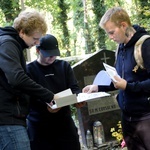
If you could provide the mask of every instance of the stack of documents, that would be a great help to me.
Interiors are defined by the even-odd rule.
[[[79,93],[77,97],[75,93],[74,95],[71,90],[72,89],[68,89],[66,90],[65,90],[56,94],[56,95],[58,99],[57,99],[53,101],[53,105],[51,105],[47,103],[47,105],[53,109],[59,108],[65,106],[81,102],[86,101],[92,100],[98,98],[107,97],[105,96],[110,96],[110,94],[105,92],[101,92],[89,93],[90,94],[86,93]]]

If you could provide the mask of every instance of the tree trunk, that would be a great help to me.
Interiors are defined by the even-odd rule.
[[[96,43],[97,43],[99,49],[102,49],[106,47],[105,44],[105,34],[104,30],[99,27],[99,23],[101,18],[105,12],[105,9],[104,0],[92,0],[93,6],[93,11],[95,15],[95,21],[97,25],[97,27],[96,31],[97,35],[96,39],[97,39]]]
[[[66,50],[66,56],[70,56],[71,54],[69,50],[70,42],[69,43],[70,36],[69,38],[69,33],[67,25],[67,23],[66,23],[68,19],[67,12],[67,6],[64,2],[64,0],[59,0],[58,3],[58,7],[59,7],[61,11],[58,13],[60,13],[59,16],[60,16],[58,20],[59,20],[60,25],[62,28],[62,30],[63,34],[61,40],[62,38],[62,45]]]
[[[91,53],[92,48],[92,44],[90,34],[89,28],[87,20],[88,20],[87,13],[87,11],[86,0],[82,0],[84,9],[84,31],[85,45],[85,49],[86,47],[85,52],[87,54]]]

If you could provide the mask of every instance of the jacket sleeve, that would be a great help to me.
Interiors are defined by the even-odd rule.
[[[0,50],[0,67],[3,72],[4,72],[6,79],[8,83],[11,87],[31,96],[35,96],[46,102],[50,102],[53,98],[54,94],[52,92],[38,84],[29,78],[25,72],[24,68],[23,67],[22,61],[24,58],[21,51],[18,48],[13,42],[8,41],[1,45]]]
[[[104,86],[106,85],[98,85],[98,91],[104,91],[105,92],[117,90],[114,86],[114,85],[111,81],[111,84],[109,85]]]

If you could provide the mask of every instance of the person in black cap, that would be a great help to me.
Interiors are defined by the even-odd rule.
[[[28,120],[28,131],[31,143],[31,150],[80,150],[80,145],[78,131],[71,116],[70,106],[67,106],[53,110],[53,109],[49,108],[49,112],[46,108],[47,107],[45,103],[43,103],[34,97],[31,98],[35,101],[32,100],[30,112],[27,118]],[[60,53],[57,39],[52,35],[48,34],[40,39],[40,44],[35,47],[39,56],[36,60],[32,62],[27,65],[27,71],[29,76],[38,83],[52,91],[52,92],[57,93],[70,88],[72,92],[77,94],[81,92],[78,85],[72,69],[69,63],[63,60],[56,59],[57,56],[60,56]],[[85,103],[80,103],[76,104],[77,108],[84,106]]]
[[[52,35],[48,34],[47,35],[41,38],[40,41],[40,45],[38,45],[36,46],[37,50],[41,50],[40,51],[44,57],[56,56],[60,56],[60,52],[58,47],[58,43],[57,39]]]

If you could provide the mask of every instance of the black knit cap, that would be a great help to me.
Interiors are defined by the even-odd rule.
[[[56,56],[60,56],[60,52],[58,46],[58,42],[56,38],[52,35],[51,34],[47,34],[40,39],[40,44],[36,46],[40,51],[44,57]]]

